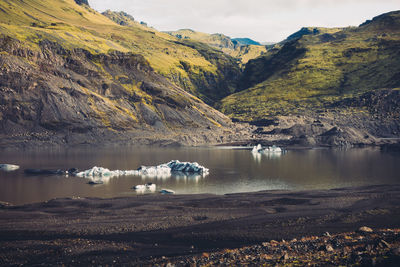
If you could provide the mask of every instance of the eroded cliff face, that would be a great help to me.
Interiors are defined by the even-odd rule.
[[[230,135],[231,120],[205,104],[200,100],[172,84],[160,75],[155,73],[146,60],[140,55],[130,53],[114,52],[107,54],[93,54],[83,49],[65,49],[59,44],[44,40],[39,43],[39,50],[27,48],[19,41],[6,36],[0,37],[0,133],[3,146],[15,142],[24,142],[37,140],[52,144],[111,143],[115,142],[144,143],[166,143],[177,142],[185,144],[214,143],[222,141],[221,135]]]

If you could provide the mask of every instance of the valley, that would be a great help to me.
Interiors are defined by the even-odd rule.
[[[109,143],[180,145],[275,143],[290,146],[331,146],[378,145],[397,142],[400,132],[399,88],[400,12],[396,11],[381,15],[357,27],[337,28],[304,27],[280,43],[263,45],[248,38],[231,38],[222,34],[207,34],[188,29],[162,33],[124,12],[107,11],[100,13],[91,8],[86,1],[37,0],[15,1],[2,0],[0,4],[0,70],[0,146],[71,145]]]

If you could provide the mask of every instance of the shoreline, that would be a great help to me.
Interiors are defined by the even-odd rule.
[[[0,236],[2,265],[20,264],[85,264],[95,262],[99,264],[122,264],[149,263],[154,258],[186,256],[258,244],[271,240],[284,240],[300,239],[305,236],[318,235],[328,232],[332,234],[353,231],[364,225],[377,229],[382,228],[400,228],[400,184],[398,185],[382,185],[324,190],[290,191],[267,191],[221,195],[202,194],[198,195],[149,195],[108,199],[90,198],[64,199],[56,199],[45,202],[15,206],[0,206]]]

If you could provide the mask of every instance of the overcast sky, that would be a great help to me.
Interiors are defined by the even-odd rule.
[[[304,26],[334,27],[357,26],[366,20],[383,13],[395,10],[400,10],[400,0],[89,0],[90,6],[101,12],[107,9],[115,11],[124,11],[132,15],[136,20],[145,22],[161,31],[189,28],[198,31],[210,33],[222,33],[231,37],[248,37],[261,42],[280,41]]]

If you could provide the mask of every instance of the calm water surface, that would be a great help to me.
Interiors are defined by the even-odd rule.
[[[22,169],[12,172],[6,172],[0,171],[0,201],[5,201],[17,204],[29,203],[64,197],[106,197],[135,196],[137,193],[131,189],[134,185],[152,182],[156,184],[158,189],[167,188],[174,190],[178,194],[212,193],[219,194],[277,189],[299,190],[304,189],[326,189],[353,186],[381,184],[400,184],[400,154],[382,152],[378,149],[358,149],[338,150],[322,149],[300,150],[290,150],[281,155],[262,155],[256,158],[249,149],[225,148],[129,148],[109,150],[74,149],[66,150],[11,152],[0,152],[0,163],[19,164]],[[201,178],[197,177],[174,176],[167,178],[152,178],[136,176],[132,176],[113,178],[108,182],[102,185],[90,186],[87,179],[75,177],[55,176],[25,176],[23,169],[30,168],[67,169],[73,167],[85,170],[95,166],[105,167],[110,169],[129,170],[135,169],[142,165],[151,166],[168,162],[174,159],[184,161],[197,162],[210,169],[210,174]]]

